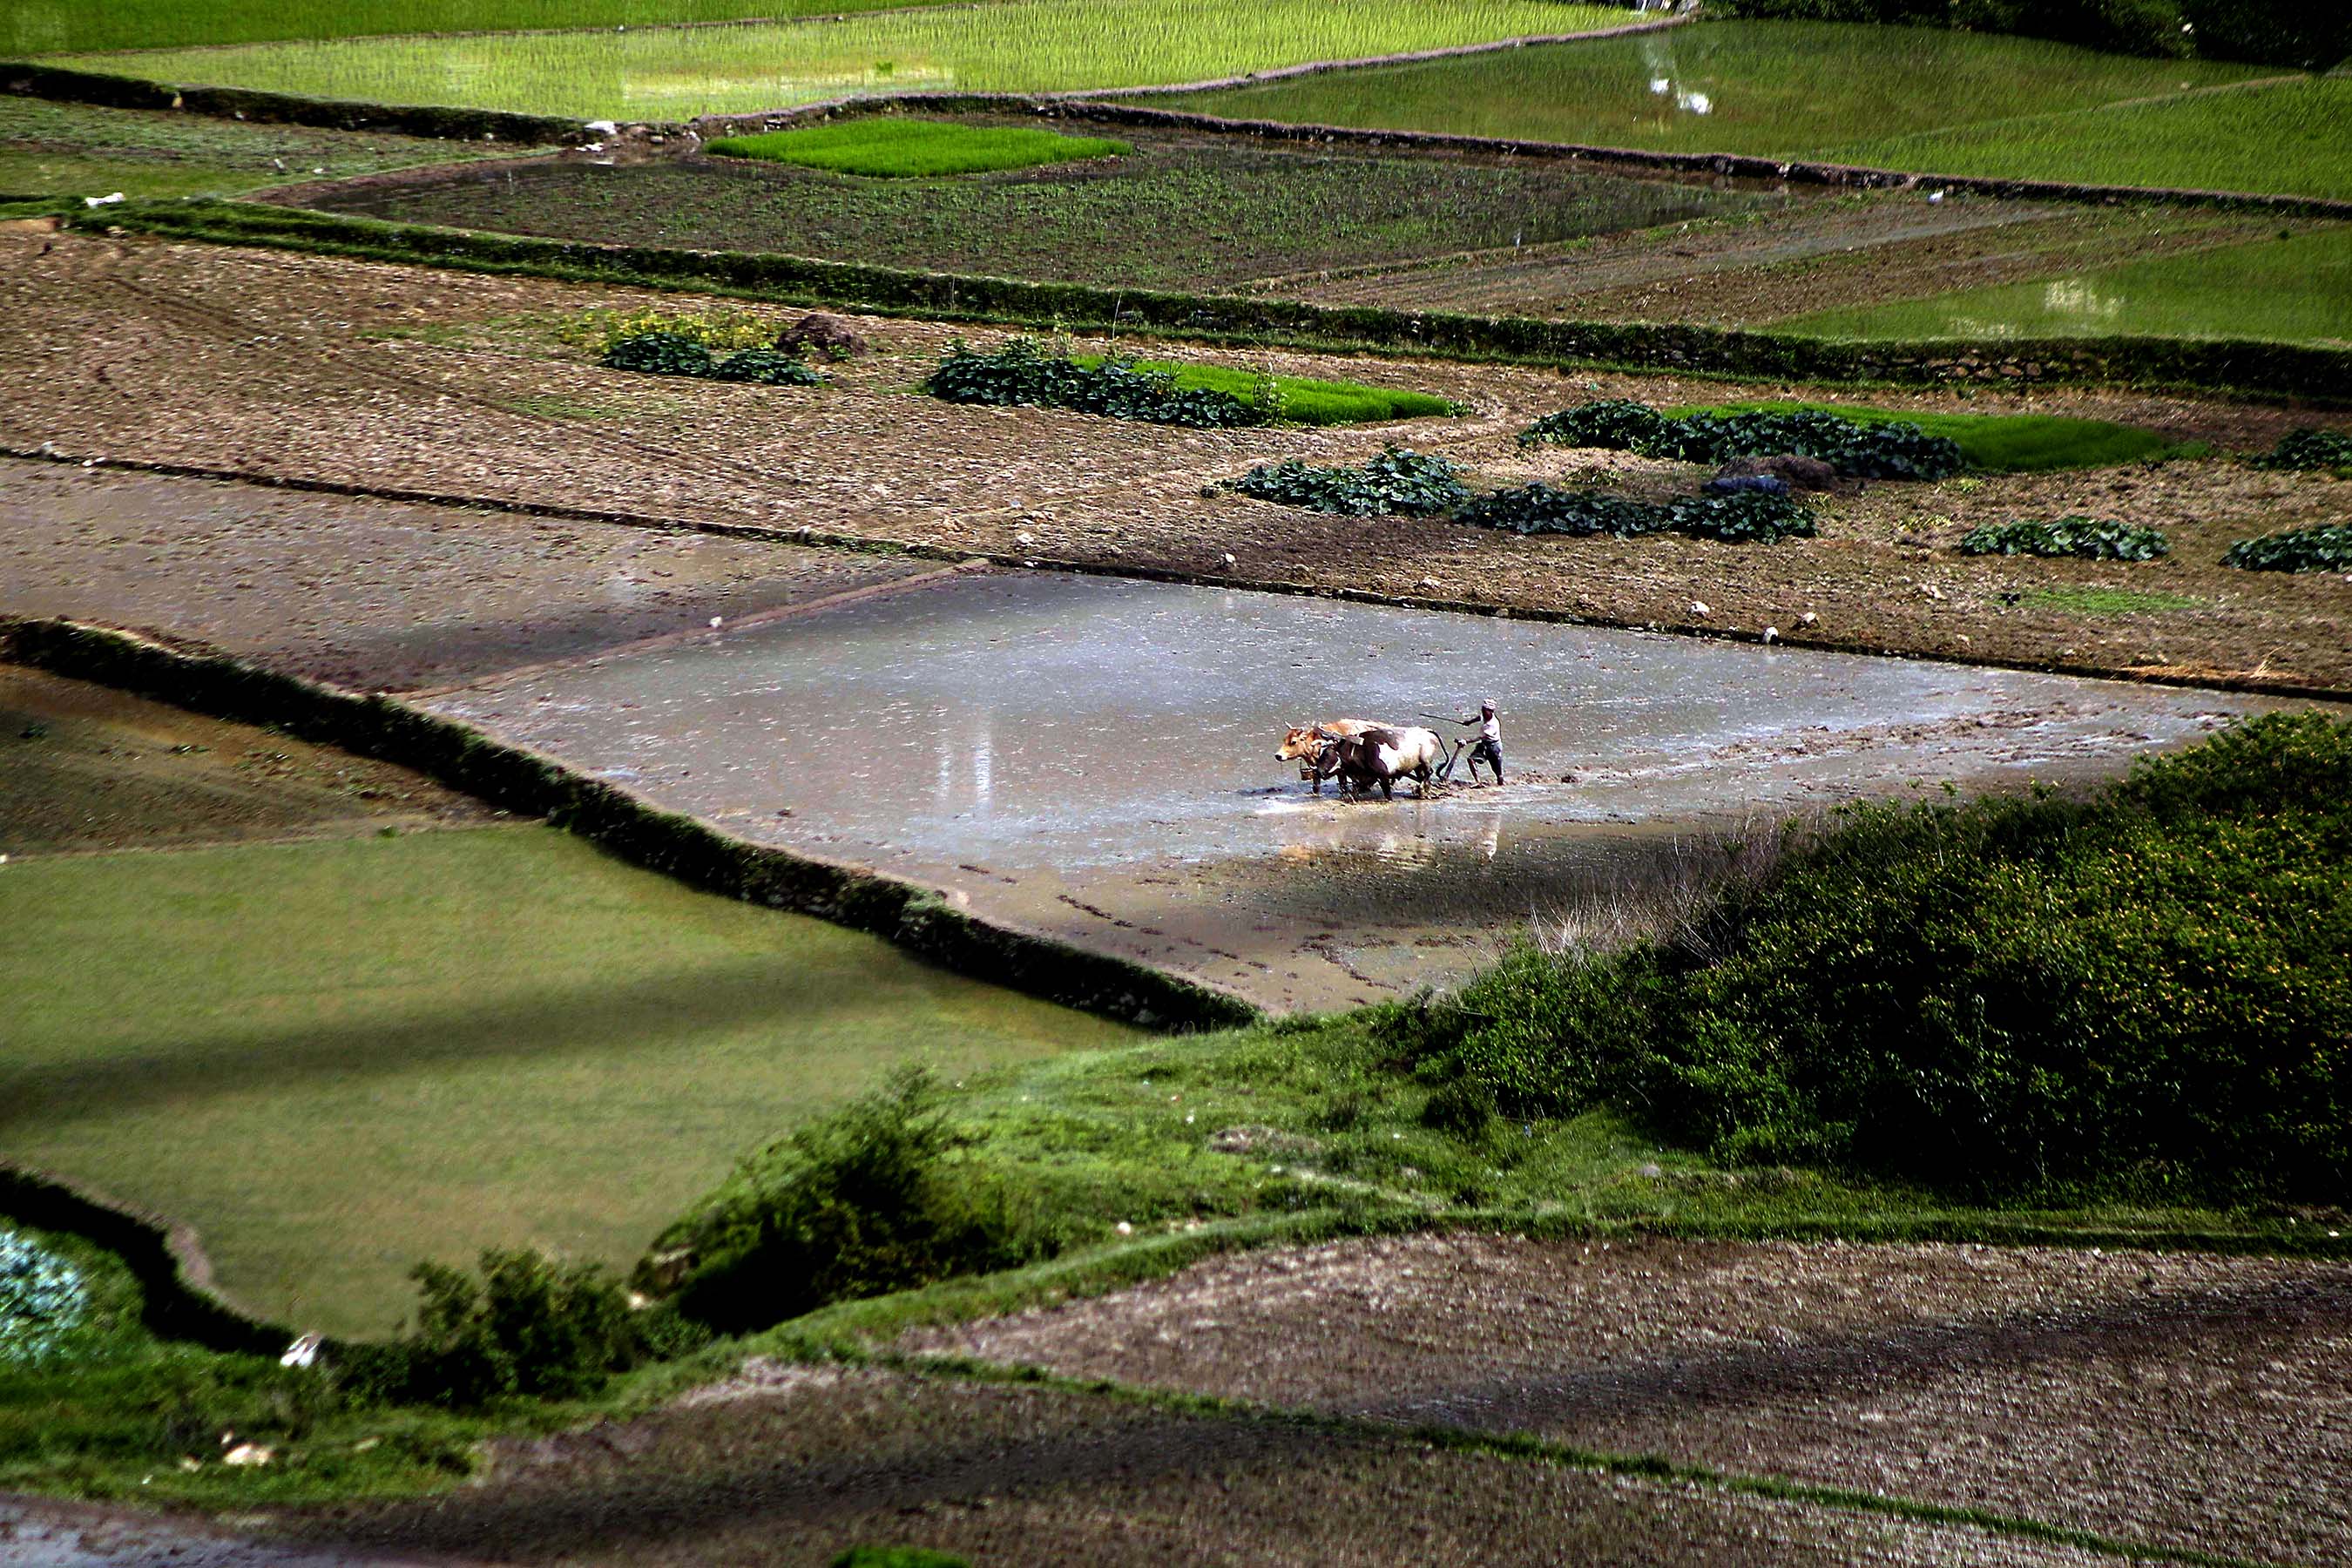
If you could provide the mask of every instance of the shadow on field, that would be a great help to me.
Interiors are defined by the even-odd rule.
[[[835,974],[809,974],[781,957],[491,999],[459,993],[393,1019],[320,1024],[292,1020],[273,1027],[240,1021],[194,1035],[167,1048],[139,1047],[103,1058],[30,1064],[0,1073],[0,1130],[119,1113],[127,1109],[269,1090],[296,1090],[331,1082],[389,1078],[504,1059],[584,1057],[667,1045],[683,1034],[725,1034],[772,1020],[799,1037],[823,1034],[833,1023],[847,1026],[895,1001],[891,987],[844,987]]]

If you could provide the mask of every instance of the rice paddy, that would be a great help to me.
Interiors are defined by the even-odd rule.
[[[927,1059],[949,1074],[1134,1037],[1132,1030],[936,971],[864,934],[698,893],[549,829],[493,827],[336,841],[18,860],[6,868],[0,908],[15,943],[0,981],[11,1046],[0,1075],[8,1153],[196,1225],[231,1294],[259,1310],[337,1332],[385,1332],[415,1297],[404,1273],[420,1257],[463,1265],[483,1246],[534,1246],[626,1266],[657,1229],[751,1145],[870,1085],[891,1062]]]
[[[121,192],[131,197],[236,194],[306,180],[347,177],[412,166],[513,155],[517,149],[370,132],[359,133],[68,104],[0,95],[0,196],[79,199]]]
[[[907,178],[996,172],[1123,154],[1132,150],[1126,143],[1113,140],[1066,135],[1034,128],[992,126],[898,118],[876,118],[712,141],[706,150],[716,155],[779,163],[861,176]]]
[[[176,82],[235,86],[383,103],[477,107],[593,118],[677,120],[707,113],[752,111],[853,94],[930,89],[1035,91],[1105,89],[1206,79],[1297,64],[1627,25],[1623,8],[1550,0],[1459,0],[1444,7],[1335,6],[1327,0],[1009,0],[982,6],[870,13],[844,19],[680,29],[635,29],[257,44],[226,48],[63,57],[73,64]]]
[[[549,0],[282,0],[262,6],[242,0],[9,0],[0,10],[0,53],[17,55],[406,34],[477,32],[561,26],[641,26],[838,14],[906,5],[921,0],[562,0],[551,6]]]
[[[1868,339],[2064,337],[2124,334],[2340,344],[2352,342],[2352,225],[2111,267],[2051,280],[1996,285],[1895,303],[1825,310],[1775,323],[1774,330],[1834,338]]]

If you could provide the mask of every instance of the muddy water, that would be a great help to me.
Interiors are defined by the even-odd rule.
[[[2186,742],[2259,702],[2218,694],[1166,585],[1044,574],[978,573],[761,626],[632,650],[468,688],[434,704],[751,837],[856,860],[950,889],[975,910],[1173,967],[1277,1008],[1331,1006],[1457,976],[1535,921],[1590,938],[1641,919],[1639,905],[1685,898],[1720,862],[1710,837],[1793,811],[1867,795],[2063,781],[2118,771],[2137,752]],[[1274,755],[1284,726],[1342,715],[1412,723],[1419,713],[1465,715],[1487,696],[1500,706],[1508,773],[1505,786],[1351,803],[1316,795]]]

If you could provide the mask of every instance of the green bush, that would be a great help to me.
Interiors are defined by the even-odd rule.
[[[708,378],[713,372],[715,362],[709,349],[693,337],[668,331],[649,331],[620,338],[603,353],[602,362],[607,367],[645,374]]]
[[[1956,807],[1865,806],[1790,852],[1769,878],[1730,893],[1677,939],[1608,961],[1560,962],[1525,951],[1466,987],[1430,1028],[1424,1076],[1477,1082],[1514,1114],[1562,1114],[1604,1100],[1723,1161],[1815,1161],[1973,1195],[2053,1197],[2091,1192],[2343,1203],[2352,1192],[2352,725],[2308,714],[2258,718],[2084,799],[1985,800]]]
[[[865,1546],[845,1551],[832,1561],[831,1568],[970,1568],[964,1558],[920,1548],[898,1546]]]
[[[2154,528],[2076,515],[2048,521],[2022,520],[2004,524],[1984,524],[1968,532],[1958,546],[1964,554],[2029,555],[2140,562],[2154,560],[2169,553],[2169,543],[2163,532]]]
[[[1908,421],[1854,421],[1823,410],[1804,408],[1719,415],[1700,413],[1675,418],[1626,400],[1604,400],[1545,416],[1519,434],[1521,445],[1541,442],[1631,450],[1643,456],[1698,462],[1719,462],[1743,456],[1793,454],[1819,458],[1844,475],[1883,479],[1935,479],[1958,471],[1964,464],[1958,446],[1948,437],[1930,436]]]
[[[935,1080],[919,1067],[895,1072],[885,1088],[808,1125],[749,1158],[716,1200],[657,1240],[656,1254],[684,1250],[693,1262],[674,1300],[683,1315],[723,1331],[747,1331],[766,1327],[829,1302],[913,1287],[964,1271],[984,1271],[1023,1260],[1024,1249],[1004,1214],[962,1182],[953,1156],[972,1141],[946,1125]]]
[[[2197,52],[2209,58],[2245,60],[2324,71],[2352,55],[2352,8],[2339,0],[2180,0],[2180,10],[2189,26]]]
[[[770,347],[746,348],[714,364],[708,374],[712,380],[781,385],[823,386],[824,376],[791,353]]]
[[[1295,458],[1275,465],[1255,467],[1229,487],[1250,497],[1325,512],[1360,516],[1391,514],[1426,515],[1447,511],[1469,500],[1472,493],[1460,482],[1458,466],[1447,459],[1391,446],[1360,468],[1317,468]]]
[[[1456,521],[1478,526],[1497,528],[1522,534],[1559,533],[1580,537],[1605,533],[1622,538],[1667,531],[1729,542],[1777,542],[1787,538],[1813,537],[1817,531],[1811,511],[1789,496],[1750,491],[1718,497],[1681,498],[1663,502],[1648,502],[1592,491],[1566,491],[1539,481],[1474,500],[1454,514]]]
[[[632,1313],[623,1289],[593,1264],[560,1264],[533,1252],[493,1250],[481,1254],[478,1280],[460,1270],[425,1262],[411,1271],[421,1290],[416,1327],[409,1337],[389,1344],[350,1344],[337,1351],[334,1365],[340,1386],[355,1398],[472,1408],[510,1397],[571,1398],[596,1393],[614,1372],[625,1369],[649,1354],[638,1314]]]
[[[1064,407],[1106,416],[1193,427],[1237,427],[1266,423],[1270,413],[1224,391],[1179,388],[1173,374],[1139,369],[1132,360],[1112,357],[1091,364],[1047,352],[1034,339],[1015,337],[991,353],[971,349],[959,338],[922,387],[928,394],[950,402],[1004,406],[1023,405]]]
[[[2043,38],[2110,51],[2157,56],[2179,56],[2190,51],[2192,35],[2183,34],[2180,0],[1717,0],[1713,9],[1727,16],[1941,26]]]
[[[2298,429],[2283,437],[2273,451],[2254,460],[2254,467],[2287,470],[2335,469],[2352,470],[2352,434],[2307,427]]]
[[[81,1273],[70,1261],[13,1229],[0,1226],[0,1367],[33,1364],[65,1356],[89,1313],[89,1295]]]
[[[2222,564],[2246,570],[2297,573],[2314,571],[2352,571],[2352,524],[2328,524],[2283,531],[2233,543],[2222,557]]]

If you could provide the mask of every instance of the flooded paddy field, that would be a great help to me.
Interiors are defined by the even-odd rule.
[[[1643,906],[1685,898],[1759,822],[1863,796],[2060,783],[2115,773],[2140,752],[2189,742],[2260,702],[2210,693],[1123,581],[994,571],[957,574],[737,632],[720,631],[491,679],[428,702],[759,841],[781,843],[945,888],[975,912],[1186,973],[1278,1010],[1338,1006],[1460,976],[1530,926],[1580,936],[1642,921]],[[1411,724],[1422,712],[1465,715],[1488,696],[1501,706],[1508,773],[1504,786],[1349,802],[1314,794],[1274,754],[1285,726],[1348,715]]]

